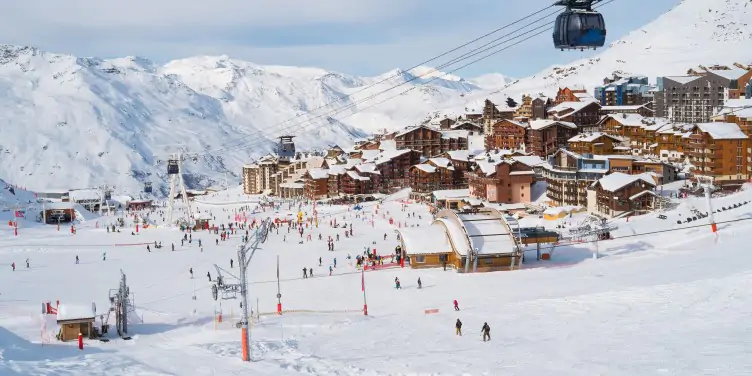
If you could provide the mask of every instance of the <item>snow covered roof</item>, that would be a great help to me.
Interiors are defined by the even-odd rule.
[[[619,106],[602,106],[601,109],[603,111],[615,112],[624,111],[634,111],[643,108],[652,111],[644,105],[623,105]]]
[[[401,236],[402,241],[404,245],[404,251],[409,255],[433,254],[442,253],[449,253],[453,251],[444,226],[438,223],[435,223],[425,227],[403,228],[398,230]]]
[[[746,139],[749,137],[742,132],[738,125],[734,123],[716,122],[710,123],[699,123],[695,125],[702,131],[709,134],[712,138],[717,140],[722,139],[732,140],[735,139]]]
[[[306,164],[307,168],[320,168],[324,165],[325,161],[325,158],[320,156],[311,156],[306,160]]]
[[[664,79],[668,79],[676,82],[682,84],[686,84],[691,82],[700,78],[700,76],[665,76]]]
[[[330,175],[340,175],[345,173],[347,169],[347,165],[331,165],[328,171],[329,176]]]
[[[419,164],[414,166],[412,166],[419,169],[425,172],[429,173],[433,173],[436,171],[436,167],[432,166],[434,165],[424,164]]]
[[[366,181],[370,180],[370,178],[361,176],[357,172],[353,171],[348,171],[346,172],[349,177],[355,180]]]
[[[474,156],[481,154],[485,151],[481,149],[477,150],[454,150],[446,152],[452,160],[463,161],[469,161],[471,155]]]
[[[455,129],[465,125],[469,125],[473,127],[480,128],[482,128],[482,126],[477,123],[470,121],[460,121],[450,126],[450,129]]]
[[[358,172],[363,173],[374,173],[378,174],[381,172],[376,169],[376,165],[371,163],[368,163],[364,164],[356,165],[355,168]]]
[[[303,187],[304,189],[305,185],[304,183],[292,182],[285,182],[287,183],[282,183],[279,185],[282,189],[283,188],[302,189]]]
[[[514,156],[510,158],[515,161],[519,162],[531,167],[542,165],[542,164],[546,162],[538,156]]]
[[[59,321],[63,321],[83,319],[93,319],[96,317],[96,313],[92,311],[93,306],[64,304],[60,304],[58,307],[57,315],[56,319]]]
[[[371,162],[376,164],[380,164],[388,162],[395,158],[413,151],[410,149],[402,149],[394,150],[385,150],[381,151],[381,153],[371,160],[367,160],[367,162]]]
[[[630,113],[631,114],[623,113],[616,114],[610,114],[606,116],[603,120],[609,118],[613,119],[619,123],[624,126],[641,126],[645,125],[642,120],[646,119],[642,116],[643,115]]]
[[[433,192],[433,196],[438,200],[453,199],[460,199],[470,197],[469,189],[457,189],[455,190],[438,190]]]
[[[46,202],[48,203],[44,203],[44,209],[47,210],[61,210],[74,209],[76,206],[76,204],[71,202]]]
[[[587,100],[580,102],[563,102],[556,106],[548,110],[548,113],[557,114],[562,112],[566,112],[556,117],[564,117],[572,115],[576,113],[593,104],[599,104],[594,100]]]
[[[540,119],[536,120],[533,120],[529,122],[530,129],[537,130],[544,129],[552,126],[558,124],[571,129],[577,129],[577,125],[571,122],[560,121],[548,119]]]
[[[103,196],[101,191],[93,189],[83,189],[79,190],[72,190],[69,192],[69,196],[72,201],[89,200],[100,200]]]
[[[736,80],[749,72],[747,70],[736,67],[728,69],[722,69],[719,67],[707,67],[707,71],[711,72],[717,75],[730,80]]]
[[[452,130],[448,131],[441,131],[442,137],[443,138],[447,139],[448,138],[467,138],[469,135],[469,131],[465,130]]]
[[[513,236],[502,219],[482,214],[458,214],[462,221],[471,240],[472,245],[477,251],[479,255],[488,254],[512,254],[517,251],[516,244]]]
[[[417,126],[413,126],[407,127],[401,131],[397,133],[396,133],[394,137],[399,137],[409,133],[416,130],[422,129],[426,129],[431,131],[438,132],[435,128],[424,125],[421,125]]]
[[[329,173],[329,171],[325,169],[317,168],[313,168],[315,169],[310,169],[307,171],[311,178],[315,180],[324,179],[328,179]]]
[[[435,158],[430,158],[429,161],[436,165],[436,166],[446,168],[450,167],[451,163],[451,162],[448,158],[440,157],[433,157]]]
[[[602,137],[607,137],[612,139],[616,141],[622,141],[618,138],[603,132],[589,132],[587,133],[582,133],[575,136],[569,139],[568,142],[592,142]]]
[[[382,150],[396,150],[396,141],[394,140],[381,140],[380,143],[379,149]]]
[[[631,175],[619,172],[615,172],[596,181],[594,185],[600,185],[605,191],[614,192],[628,185],[638,181],[641,181],[651,186],[655,186],[655,182],[651,176],[647,174]]]

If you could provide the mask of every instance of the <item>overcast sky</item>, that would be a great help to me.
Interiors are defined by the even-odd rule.
[[[0,0],[0,43],[36,46],[49,51],[85,56],[114,57],[136,55],[161,63],[174,59],[198,55],[227,55],[261,64],[312,66],[358,75],[377,75],[394,68],[408,68],[550,5],[554,0],[290,0],[134,0],[124,1],[102,0]],[[550,32],[545,32],[499,54],[457,72],[461,76],[470,77],[493,72],[519,77],[533,74],[553,64],[564,63],[591,54],[577,51],[561,52],[553,48]],[[599,9],[606,18],[609,37],[607,43],[643,26],[677,4],[680,0],[615,0]],[[553,11],[549,11],[494,35],[499,37]],[[449,56],[426,65],[437,66],[454,57]],[[462,63],[442,70],[447,71]]]

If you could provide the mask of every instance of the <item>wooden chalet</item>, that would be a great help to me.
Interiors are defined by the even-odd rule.
[[[340,184],[341,190],[340,194],[349,195],[357,195],[370,194],[374,193],[370,178],[359,175],[356,171],[347,171],[342,175]]]
[[[310,200],[315,200],[328,197],[329,195],[328,185],[329,181],[329,170],[318,168],[308,170],[304,173],[303,178],[305,186],[305,197]]]
[[[549,119],[568,122],[576,124],[581,130],[586,131],[590,130],[597,131],[597,127],[600,117],[599,115],[600,105],[597,101],[591,100],[581,102],[573,102],[569,101],[560,103],[548,110]]]
[[[531,199],[530,188],[534,180],[535,173],[530,166],[514,160],[501,157],[492,156],[487,158],[477,159],[473,164],[470,172],[466,173],[468,181],[470,197],[493,203],[529,203]]]
[[[437,156],[442,153],[442,139],[443,135],[441,131],[432,128],[424,125],[408,128],[395,134],[394,138],[397,150],[415,150],[420,152],[423,156],[428,157]]]
[[[494,149],[509,149],[511,150],[518,149],[525,143],[526,131],[528,124],[523,122],[507,119],[496,121],[492,126],[491,131],[485,134],[485,146],[487,150]]]
[[[585,154],[621,154],[625,153],[624,150],[614,150],[621,143],[621,139],[603,132],[587,132],[576,135],[568,140],[568,149],[574,153]],[[625,151],[629,153],[629,148]]]
[[[454,120],[449,118],[445,118],[439,121],[439,129],[442,130],[447,130],[451,129],[450,127],[456,123],[456,120]]]
[[[685,145],[685,153],[694,167],[692,171],[697,175],[713,176],[715,184],[723,186],[739,186],[748,180],[750,175],[749,161],[750,153],[748,149],[750,145],[750,139],[740,128],[737,124],[732,123],[714,122],[695,124],[693,127]]]
[[[455,169],[450,159],[439,157],[437,158],[432,158],[425,162],[411,167],[409,173],[410,186],[412,189],[412,195],[416,198],[424,198],[430,195],[435,190],[457,189],[457,183],[455,179]]]
[[[618,172],[615,172],[600,179],[593,184],[592,191],[595,196],[595,200],[588,200],[589,211],[596,211],[604,215],[612,217],[622,215],[626,213],[643,214],[653,210],[656,195],[654,191],[656,184],[651,174],[630,175]]]
[[[376,156],[366,161],[375,165],[375,171],[379,172],[381,190],[387,192],[391,190],[400,189],[409,186],[409,168],[421,162],[421,152],[413,150],[406,149],[402,150],[383,150]]]
[[[134,211],[149,209],[151,209],[153,205],[153,201],[151,200],[132,200],[127,203],[127,210]]]
[[[515,109],[507,108],[505,102],[502,108],[500,108],[494,103],[487,99],[486,99],[484,103],[483,116],[483,125],[484,133],[488,134],[492,133],[492,126],[501,120],[508,119],[513,119],[515,111]]]
[[[527,129],[526,140],[526,151],[533,155],[544,158],[552,154],[562,147],[567,147],[567,141],[579,132],[576,124],[569,122],[568,121],[550,120],[531,120]]]
[[[565,102],[579,102],[581,97],[589,95],[584,87],[585,86],[578,85],[570,87],[559,88],[552,105],[556,106]]]
[[[83,335],[83,337],[92,339],[97,337],[97,333],[94,327],[94,323],[96,317],[91,306],[85,307],[66,305],[60,304],[57,309],[57,315],[56,320],[60,328],[57,338],[61,341],[68,341],[77,340],[79,333]]]
[[[606,115],[617,114],[621,113],[632,114],[638,114],[644,117],[653,117],[654,113],[653,109],[647,104],[642,104],[638,105],[629,105],[607,106],[601,106],[600,111],[601,116]]]

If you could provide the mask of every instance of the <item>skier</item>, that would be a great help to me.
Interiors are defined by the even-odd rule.
[[[189,270],[189,271],[191,278],[192,280],[194,276],[193,275],[193,271],[192,266]]]
[[[102,257],[104,262],[105,260],[106,262],[106,252],[103,252]]]
[[[384,241],[388,240],[387,239],[387,235],[385,232],[384,237]]]
[[[453,300],[454,308],[455,311],[459,311],[460,310],[458,306],[458,302],[455,298],[454,302]]]
[[[200,248],[202,246],[202,242],[201,239],[198,239],[198,244]]]
[[[215,239],[215,245],[218,245],[219,239]]]
[[[319,266],[322,266],[322,259],[323,258],[319,257]]]
[[[173,242],[171,245],[171,250],[174,251],[175,251],[175,246]]]
[[[146,247],[148,252],[151,252],[150,247],[148,244]]]
[[[331,277],[333,269],[331,265],[329,267],[329,274]]]
[[[233,268],[234,262],[234,261],[231,257],[230,262],[231,268]]]
[[[313,269],[311,268],[309,268],[309,277],[313,277],[314,276],[313,271]]]
[[[483,325],[481,330],[483,335],[483,342],[490,341],[491,337],[490,336],[490,326],[486,323],[484,321],[484,325]]]
[[[13,262],[11,266],[12,266],[12,271],[15,271],[15,262]]]
[[[335,269],[337,265],[337,261],[336,258],[333,258],[333,263]]]
[[[184,239],[181,239],[181,247],[184,246]]]
[[[211,282],[212,281],[210,273],[211,272],[207,272],[207,276],[209,281]]]
[[[461,327],[462,327],[462,323],[459,318],[458,318],[455,325],[456,331],[456,335],[461,336],[462,336]]]
[[[304,266],[303,271],[303,278],[306,279],[308,278],[307,270]]]
[[[417,283],[418,285],[418,289],[422,289],[422,282],[419,276]]]
[[[79,264],[79,257],[77,254],[75,258],[75,263],[78,264]]]
[[[29,258],[26,258],[26,265],[27,269],[30,268],[30,262]]]
[[[397,277],[395,277],[395,288],[397,289],[401,289],[401,283]]]

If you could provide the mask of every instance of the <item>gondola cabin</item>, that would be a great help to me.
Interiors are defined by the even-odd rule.
[[[150,182],[148,182],[144,184],[144,192],[147,193],[151,193],[153,192],[152,183]]]
[[[598,12],[590,10],[590,4],[586,2],[582,6],[586,9],[577,9],[568,5],[567,9],[558,15],[554,26],[553,39],[555,47],[562,50],[567,49],[596,49],[605,45],[606,33],[605,22],[603,16]],[[557,5],[564,5],[567,3],[557,3]]]

